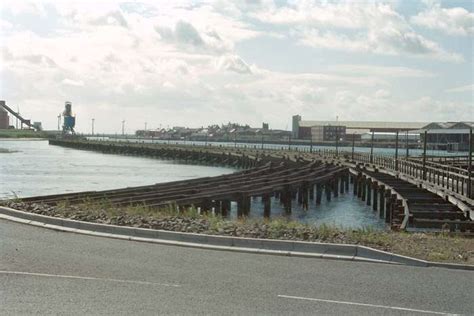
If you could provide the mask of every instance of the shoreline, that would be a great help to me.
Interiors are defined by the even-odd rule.
[[[250,219],[246,218],[231,220],[211,214],[200,214],[194,209],[178,213],[171,207],[167,210],[151,210],[141,206],[118,209],[110,206],[86,203],[75,205],[64,204],[54,207],[35,203],[9,202],[4,201],[1,205],[29,213],[64,219],[115,226],[198,234],[233,237],[254,238],[264,240],[299,241],[319,243],[326,243],[349,244],[371,247],[378,250],[391,252],[398,255],[408,256],[423,260],[451,263],[474,265],[474,238],[470,236],[455,235],[448,233],[377,231],[369,228],[357,229],[343,229],[335,226],[323,224],[319,226],[305,224],[279,217],[268,219]]]

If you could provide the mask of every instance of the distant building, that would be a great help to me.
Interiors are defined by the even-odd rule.
[[[292,118],[292,137],[296,139],[300,138],[299,135],[299,128],[301,120],[302,119],[300,115],[294,115]]]
[[[292,134],[294,138],[305,139],[311,138],[312,130],[313,127],[328,126],[344,126],[346,130],[351,130],[350,134],[354,137],[354,131],[375,132],[394,132],[398,131],[402,132],[406,131],[417,130],[429,124],[425,122],[398,122],[364,121],[308,121],[302,120],[300,115],[294,115],[292,119]],[[319,131],[315,128],[315,132]],[[362,134],[361,132],[356,134]]]
[[[0,106],[0,129],[8,129],[9,127],[9,117],[8,113],[4,108]]]
[[[42,123],[40,122],[33,122],[33,128],[38,131],[42,131],[43,130],[42,127]]]
[[[424,141],[424,133],[427,132],[427,146],[432,149],[456,151],[465,151],[469,149],[469,138],[470,130],[474,128],[474,122],[443,122],[439,123],[435,122],[427,125],[418,131],[421,135],[422,141]]]
[[[269,124],[267,123],[262,123],[262,129],[266,131],[270,130],[269,129]]]
[[[376,142],[389,142],[394,143],[396,140],[396,133],[395,133],[374,132],[373,138],[375,143]],[[404,143],[408,140],[409,143],[415,143],[420,141],[420,135],[421,134],[412,132],[407,134],[405,133],[399,133],[398,138],[400,143]],[[360,140],[366,142],[370,142],[372,139],[372,133],[365,133],[361,135]]]
[[[334,141],[337,139],[341,140],[345,139],[346,131],[346,126],[330,125],[326,125],[324,126],[317,126],[311,127],[309,135],[300,135],[300,139],[312,139],[313,142]],[[305,132],[308,130],[304,130]]]

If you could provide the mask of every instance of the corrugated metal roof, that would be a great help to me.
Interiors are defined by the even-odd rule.
[[[469,134],[470,130],[468,129],[452,129],[446,128],[448,129],[432,129],[426,130],[428,133],[429,134]],[[425,130],[422,129],[423,130],[413,131],[414,132],[419,132],[420,134],[424,133]]]
[[[345,126],[350,129],[413,129],[420,129],[429,124],[426,122],[389,122],[367,121],[303,121],[303,120],[299,122],[299,126],[304,127],[320,126],[329,125],[334,125]]]

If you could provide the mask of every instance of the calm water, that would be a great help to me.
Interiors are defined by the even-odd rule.
[[[180,164],[167,160],[130,156],[112,155],[48,145],[48,141],[28,140],[0,140],[0,199],[17,196],[22,197],[91,190],[101,190],[143,185],[231,173],[236,170],[230,168],[198,165]],[[377,229],[382,229],[384,224],[372,210],[351,194],[344,194],[327,202],[323,199],[321,206],[311,205],[311,209],[307,211],[301,211],[296,202],[293,206],[292,218],[304,222],[315,224],[323,223],[352,228],[371,226]],[[252,200],[251,217],[260,217],[263,213],[262,205],[259,198]],[[272,201],[272,216],[284,215],[283,209],[277,201]],[[236,217],[236,205],[232,202],[231,219]],[[5,150],[11,151],[5,154]]]
[[[115,155],[71,149],[58,146],[50,146],[47,141],[12,141],[0,140],[0,148],[16,151],[12,153],[0,153],[0,198],[11,197],[15,194],[21,197],[90,190],[99,190],[121,188],[131,186],[148,185],[157,183],[189,179],[208,176],[215,176],[235,172],[232,168],[217,167],[198,165],[178,164],[171,161],[140,157]]]

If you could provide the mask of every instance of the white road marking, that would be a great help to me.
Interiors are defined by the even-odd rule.
[[[380,308],[412,312],[431,314],[442,315],[448,315],[453,316],[459,314],[455,314],[443,312],[439,312],[424,310],[414,309],[399,307],[380,305],[361,303],[343,301],[331,300],[312,298],[294,296],[282,295],[277,295],[278,297],[290,299],[302,300],[322,302],[329,303],[339,304],[352,305],[370,307],[376,308]]]
[[[54,274],[38,273],[29,272],[15,271],[0,270],[0,274],[26,275],[28,276],[49,277],[55,278],[76,279],[84,280],[105,281],[123,283],[128,283],[146,285],[154,285],[170,287],[180,287],[180,285],[176,284],[162,283],[158,283],[145,281],[127,280],[107,278],[100,278],[83,276],[61,275]]]

